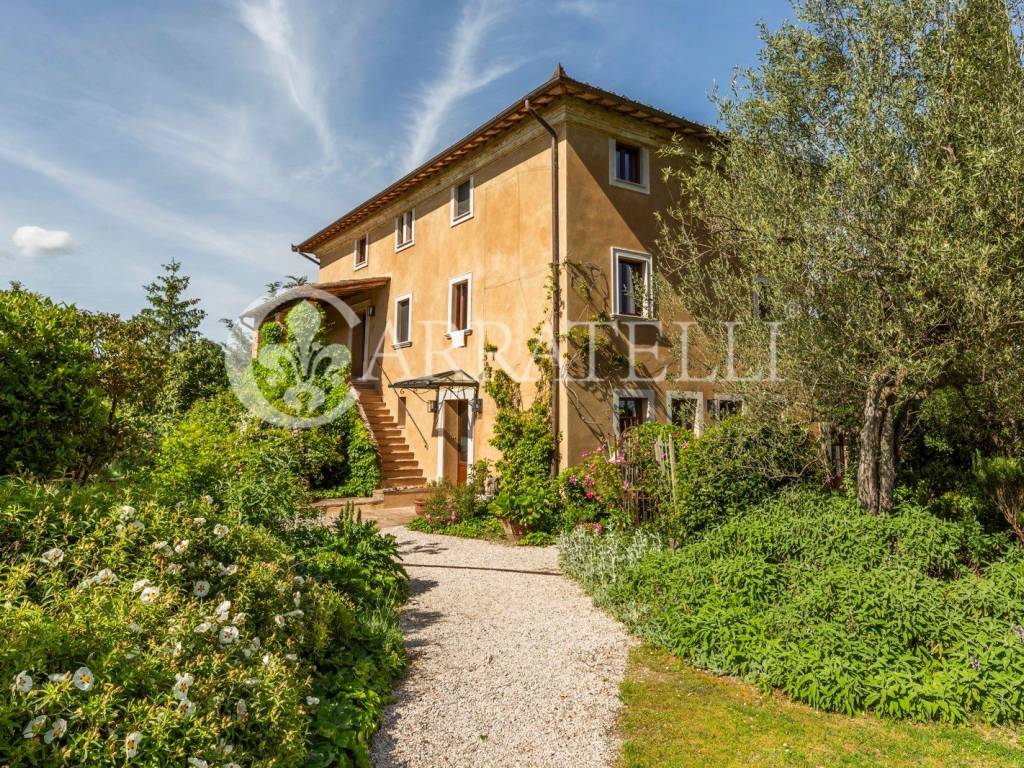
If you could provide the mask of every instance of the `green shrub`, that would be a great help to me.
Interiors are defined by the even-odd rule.
[[[974,474],[980,486],[989,493],[1019,542],[1024,544],[1024,462],[1017,458],[1003,457],[982,458],[979,454],[974,461]]]
[[[424,533],[439,534],[463,538],[489,540],[500,540],[506,537],[498,519],[488,514],[483,514],[478,516],[465,519],[452,524],[444,524],[432,525],[424,517],[417,517],[408,523],[408,529]]]
[[[0,701],[0,760],[6,764],[106,766],[125,765],[127,741],[141,735],[132,764],[183,765],[191,758],[217,764],[368,766],[368,746],[403,655],[393,609],[404,593],[404,577],[394,562],[395,540],[379,536],[374,527],[343,517],[335,531],[316,526],[309,507],[293,509],[291,517],[301,524],[288,531],[271,531],[210,500],[187,496],[172,504],[161,503],[145,485],[44,486],[11,479],[0,482],[0,595],[7,608],[0,614],[0,677],[16,687]]]
[[[941,520],[925,508],[904,501],[891,516],[867,515],[852,498],[795,488],[693,536],[676,550],[667,549],[648,533],[596,535],[584,530],[563,535],[559,542],[563,569],[644,637],[692,663],[717,672],[739,675],[819,708],[849,713],[871,710],[890,717],[958,722],[974,717],[997,722],[1024,720],[1024,552],[1005,536],[986,535],[976,521]]]
[[[100,444],[109,409],[100,381],[100,367],[92,347],[92,333],[84,315],[72,306],[59,305],[37,294],[15,286],[0,292],[0,424],[0,475],[22,470],[46,477],[58,476],[82,468],[99,452],[106,453]]]
[[[709,429],[699,438],[689,441],[687,447],[678,453],[676,471],[677,507],[661,521],[667,534],[681,538],[727,518],[757,503],[782,486],[813,476],[817,462],[812,439],[804,427],[783,422],[771,422],[737,415]]]

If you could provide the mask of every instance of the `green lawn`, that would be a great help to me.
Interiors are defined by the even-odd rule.
[[[674,657],[644,645],[633,650],[622,694],[625,706],[621,724],[624,741],[623,768],[720,768],[732,766],[831,768],[837,766],[873,768],[879,766],[931,768],[1024,766],[1024,729],[924,725],[882,720],[870,716],[850,717],[825,713],[786,700],[780,695],[763,696],[756,687],[728,678],[718,677],[681,665]]]

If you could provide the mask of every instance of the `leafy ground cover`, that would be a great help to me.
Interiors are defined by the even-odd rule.
[[[620,768],[717,768],[757,766],[761,768],[815,768],[822,766],[845,768],[949,768],[998,768],[1024,765],[1024,733],[1020,729],[913,724],[864,716],[852,717],[818,711],[775,694],[766,695],[752,685],[730,678],[719,677],[681,665],[675,657],[646,645],[633,650],[622,694],[625,708],[620,723],[625,743]]]
[[[596,535],[579,530],[560,538],[562,567],[642,637],[701,668],[742,678],[821,709],[849,714],[871,711],[888,717],[947,722],[1020,722],[1024,715],[1024,551],[1005,535],[986,535],[974,519],[948,521],[908,501],[890,515],[870,515],[848,496],[794,489],[670,548],[654,533]]]

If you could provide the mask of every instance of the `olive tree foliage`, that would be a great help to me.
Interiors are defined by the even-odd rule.
[[[665,150],[676,169],[668,174],[680,194],[663,220],[661,255],[684,307],[712,340],[723,341],[724,321],[743,321],[747,340],[761,349],[767,348],[769,326],[755,323],[754,287],[778,327],[778,375],[784,380],[759,386],[764,395],[816,419],[854,427],[858,433],[857,497],[872,512],[892,506],[898,434],[903,416],[913,403],[954,374],[996,381],[1021,360],[1012,350],[1024,330],[1024,78],[1018,4],[1000,0],[795,0],[796,21],[771,32],[765,28],[759,66],[738,73],[729,97],[714,95],[721,114],[721,141],[699,149],[680,139]]]

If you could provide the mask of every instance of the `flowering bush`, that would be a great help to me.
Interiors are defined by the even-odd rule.
[[[0,482],[0,601],[0,677],[9,691],[0,701],[0,762],[13,765],[149,766],[368,765],[367,746],[403,655],[393,609],[404,593],[403,573],[393,564],[394,540],[348,516],[333,530],[314,525],[308,506],[291,509],[292,527],[268,528],[209,498],[189,496],[169,505],[146,485],[47,486],[10,479]]]
[[[623,490],[621,475],[614,457],[610,457],[605,451],[599,449],[592,452],[584,453],[580,464],[565,469],[560,473],[558,481],[559,494],[562,506],[562,523],[568,529],[585,522],[607,522],[621,510]]]

